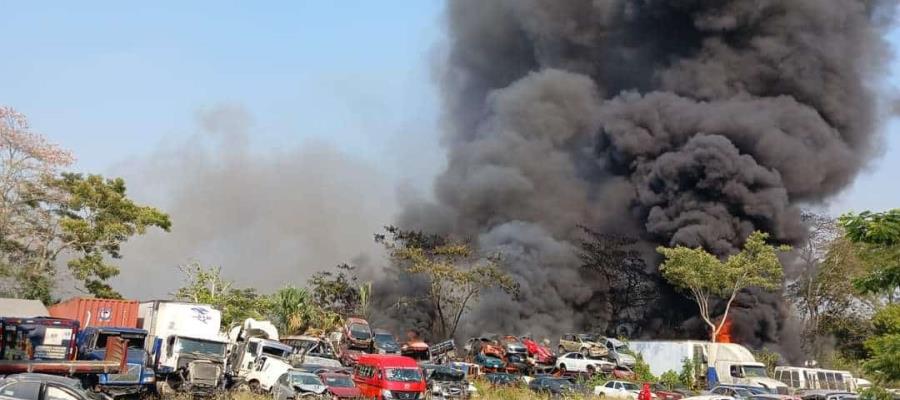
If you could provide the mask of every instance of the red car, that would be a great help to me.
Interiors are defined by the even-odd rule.
[[[652,391],[657,397],[660,400],[679,400],[685,397],[683,394],[668,389],[664,386],[660,384],[653,384],[651,387]]]
[[[327,392],[331,394],[335,398],[343,399],[348,398],[358,398],[362,395],[360,389],[355,384],[351,376],[347,374],[335,373],[322,373],[318,375],[327,388]]]
[[[622,380],[632,381],[635,379],[636,375],[632,370],[626,367],[616,367],[612,372],[613,379]]]
[[[363,397],[369,399],[423,399],[427,388],[426,381],[421,369],[415,360],[408,357],[392,355],[383,355],[361,354],[358,358],[358,362],[353,373],[353,379],[359,388]]]
[[[537,364],[550,365],[554,365],[556,361],[556,356],[547,348],[539,344],[530,338],[523,337],[520,341],[526,347],[528,354]]]

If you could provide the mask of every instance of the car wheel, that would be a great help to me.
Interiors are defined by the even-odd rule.
[[[588,379],[592,378],[596,371],[595,367],[592,365],[588,365],[586,370],[587,370]]]
[[[262,392],[259,381],[255,380],[251,380],[248,385],[251,392],[257,394]]]
[[[565,364],[561,364],[560,363],[559,368],[562,374],[565,374],[567,370]]]
[[[601,392],[600,394],[599,392],[598,398],[601,399],[605,398],[605,393]]]

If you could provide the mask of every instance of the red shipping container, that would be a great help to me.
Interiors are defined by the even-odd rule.
[[[74,298],[48,307],[51,317],[74,319],[79,321],[82,328],[89,327],[118,327],[137,328],[137,322],[139,302],[134,300],[100,299],[92,298]]]

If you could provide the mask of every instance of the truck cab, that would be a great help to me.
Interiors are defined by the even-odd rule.
[[[708,347],[709,351],[709,372],[708,385],[711,387],[715,385],[714,379],[722,384],[760,387],[777,394],[788,394],[788,387],[784,383],[769,377],[765,365],[756,361],[752,353],[746,348],[738,344],[726,343],[710,343]]]
[[[228,339],[220,333],[221,323],[221,312],[212,308],[210,305],[157,300],[141,303],[139,307],[138,325],[149,332],[145,347],[153,359],[153,366],[157,375],[156,389],[159,394],[167,394],[174,391],[187,392],[196,395],[206,395],[213,394],[224,386],[225,366]]]
[[[88,327],[79,332],[76,340],[79,360],[96,361],[105,359],[107,343],[113,337],[127,340],[127,369],[117,374],[101,374],[94,376],[86,386],[95,387],[101,391],[115,396],[122,395],[139,394],[145,392],[155,384],[155,371],[149,367],[150,361],[149,355],[144,348],[147,335],[145,330],[133,328],[99,327]]]
[[[0,318],[0,329],[2,333],[0,340],[0,360],[74,360],[76,353],[76,338],[79,328],[79,322],[75,320],[55,318],[36,317],[38,318]]]

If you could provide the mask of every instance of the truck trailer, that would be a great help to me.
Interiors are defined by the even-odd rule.
[[[225,359],[228,340],[220,333],[221,323],[221,312],[208,305],[157,300],[139,304],[138,325],[148,332],[145,348],[150,354],[157,377],[155,386],[158,393],[186,392],[196,395],[212,395],[224,386]]]
[[[785,384],[768,376],[765,365],[756,361],[753,355],[746,347],[732,343],[717,343],[702,341],[685,340],[687,341],[630,341],[629,345],[631,349],[642,356],[649,366],[652,373],[657,376],[669,371],[681,372],[686,359],[696,367],[694,374],[701,381],[705,380],[709,389],[719,384],[754,386],[763,388],[773,393],[787,394],[788,388]]]

